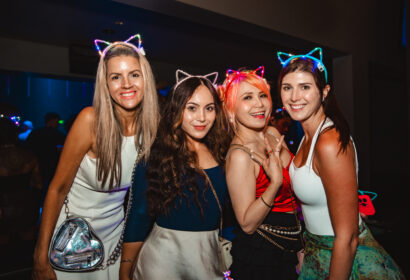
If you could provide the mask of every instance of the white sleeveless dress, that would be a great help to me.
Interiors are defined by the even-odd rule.
[[[137,151],[135,146],[134,135],[129,137],[123,137],[122,150],[121,148],[122,171],[121,182],[120,187],[109,191],[107,186],[103,188],[101,182],[96,179],[96,159],[89,157],[86,153],[80,165],[72,185],[68,194],[68,205],[70,215],[79,216],[84,218],[90,223],[97,235],[102,241],[104,245],[105,257],[104,264],[116,246],[120,237],[123,227],[124,219],[123,202],[127,191],[130,186],[133,167],[137,156]],[[64,272],[55,270],[58,280],[63,279],[72,280],[83,279],[92,280],[119,279],[119,274],[120,258],[116,263],[103,270],[76,273],[70,272]],[[56,224],[55,231],[59,226],[66,219],[65,206],[63,206]]]

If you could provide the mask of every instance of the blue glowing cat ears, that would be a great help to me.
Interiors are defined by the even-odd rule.
[[[289,63],[291,61],[296,58],[306,59],[306,58],[310,59],[315,63],[314,67],[318,67],[319,71],[324,72],[325,76],[326,84],[327,82],[327,70],[323,63],[322,58],[323,60],[322,50],[320,47],[316,47],[316,48],[309,52],[309,53],[302,55],[295,55],[282,52],[277,52],[277,54],[278,58],[282,65],[282,67],[286,67]],[[318,58],[312,55],[317,55],[320,57]]]

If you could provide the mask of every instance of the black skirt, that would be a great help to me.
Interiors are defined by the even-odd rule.
[[[230,268],[231,272],[231,277],[236,280],[267,279],[297,279],[297,276],[295,267],[298,262],[296,252],[302,248],[300,239],[300,235],[296,235],[290,236],[298,239],[296,240],[287,240],[262,231],[264,233],[276,243],[285,248],[285,251],[273,244],[256,232],[250,235],[245,233],[239,227],[234,230],[235,237],[232,243],[232,247],[231,251],[233,262]],[[268,224],[276,226],[292,227],[297,225],[294,214],[274,212],[270,212],[262,224]]]

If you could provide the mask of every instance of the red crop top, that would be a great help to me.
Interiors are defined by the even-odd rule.
[[[294,156],[289,150],[289,152],[291,155],[291,159],[287,167],[283,169],[283,183],[276,196],[274,201],[274,205],[272,209],[273,212],[293,212],[297,206],[296,204],[295,197],[291,189],[289,172],[288,172],[290,164]],[[269,185],[270,181],[264,171],[262,166],[260,166],[260,170],[257,178],[256,179],[256,198],[260,197],[265,191]]]

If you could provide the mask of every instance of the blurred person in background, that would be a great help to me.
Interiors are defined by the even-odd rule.
[[[65,135],[58,130],[59,126],[60,117],[57,113],[51,112],[45,115],[45,127],[35,129],[31,132],[26,141],[25,146],[33,152],[37,157],[39,161],[41,174],[43,182],[42,202],[43,201],[48,188],[48,186],[55,172],[57,165],[65,139]]]

